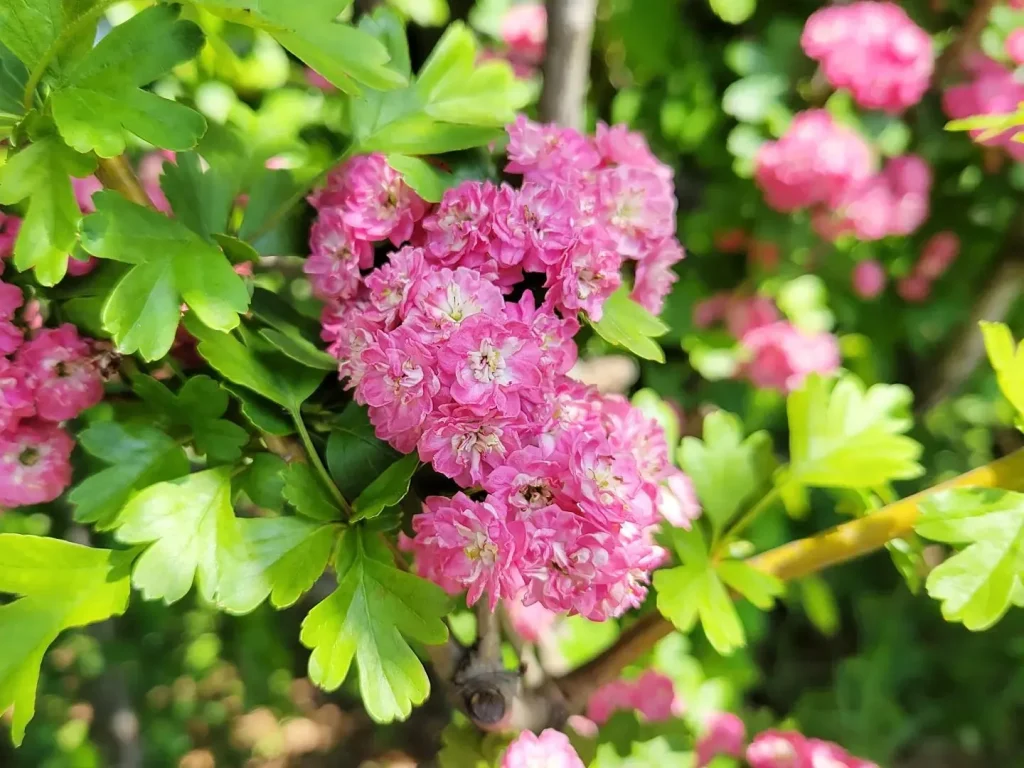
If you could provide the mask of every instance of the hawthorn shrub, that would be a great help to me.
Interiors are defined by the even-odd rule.
[[[934,764],[945,754],[1011,765],[1024,751],[1015,730],[1013,607],[1022,601],[1024,346],[1019,346],[1021,146],[1024,9],[993,3],[758,4],[751,0],[514,3],[376,2],[5,0],[0,15],[0,511],[0,708],[17,749],[2,758],[21,765],[310,765],[433,759],[443,766],[677,765],[823,768]],[[580,125],[558,125],[533,104],[539,101],[586,112]],[[571,77],[592,67],[588,91]]]

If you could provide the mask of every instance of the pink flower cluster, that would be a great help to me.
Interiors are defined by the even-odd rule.
[[[502,40],[506,47],[505,55],[518,76],[532,76],[543,60],[546,46],[547,34],[547,16],[545,6],[540,2],[519,4],[510,7],[502,19],[500,31]]]
[[[971,82],[949,88],[943,95],[943,108],[949,117],[956,119],[985,115],[1009,115],[1015,113],[1019,105],[1024,99],[1024,83],[1019,82],[1013,72],[998,62],[980,55],[974,55],[965,62],[965,69],[972,78]],[[1002,147],[1017,161],[1024,160],[1024,143],[1013,140],[1023,129],[1019,126],[982,140],[979,138],[986,132],[980,129],[969,132],[971,136],[985,145]]]
[[[652,541],[661,505],[682,525],[700,513],[686,477],[671,465],[662,429],[622,398],[602,396],[566,377],[578,354],[573,340],[580,311],[599,318],[605,298],[619,285],[623,254],[636,260],[634,297],[656,312],[660,308],[682,251],[674,237],[674,197],[670,170],[653,158],[642,139],[622,129],[601,127],[593,142],[576,132],[519,120],[509,128],[509,171],[525,176],[521,187],[464,181],[431,209],[378,155],[354,158],[335,171],[312,201],[319,211],[306,268],[316,294],[329,301],[322,316],[323,335],[358,403],[366,405],[377,435],[404,453],[412,452],[463,487],[484,489],[485,499],[459,492],[454,498],[430,497],[414,523],[416,534],[410,544],[421,572],[453,593],[467,591],[470,604],[487,592],[491,606],[504,597],[601,620],[640,603],[648,575],[665,555]],[[374,243],[387,239],[398,248],[374,271]],[[527,272],[541,273],[545,290],[541,302],[523,282]]]
[[[801,40],[804,53],[820,63],[825,77],[833,87],[849,89],[858,105],[871,109],[880,109],[896,114],[918,103],[928,88],[934,69],[934,52],[930,36],[911,20],[904,10],[895,3],[864,0],[843,5],[831,5],[815,11],[806,21]]]
[[[920,258],[915,265],[913,272],[898,283],[897,290],[901,297],[908,302],[920,302],[926,300],[930,294],[932,283],[944,274],[959,255],[960,247],[959,237],[953,232],[947,230],[934,234],[923,246]]]
[[[500,764],[500,768],[585,768],[583,763],[565,734],[552,729],[545,729],[539,736],[530,731],[522,731],[506,750]]]
[[[22,221],[20,217],[9,215],[0,211],[0,259],[4,259],[10,257],[13,252],[15,242],[19,233]],[[0,262],[0,274],[2,274],[2,262]]]
[[[832,240],[849,233],[864,241],[878,240],[891,235],[907,235],[917,230],[928,217],[932,174],[926,162],[915,154],[892,158],[882,171],[875,171],[875,154],[860,134],[836,123],[828,112],[816,108],[799,113],[779,141],[764,143],[756,158],[755,178],[769,206],[783,213],[810,207],[814,229],[825,239]],[[835,6],[825,10],[839,10],[849,6]]]
[[[22,291],[15,286],[0,281],[0,507],[14,507],[48,502],[58,497],[71,481],[70,455],[75,442],[59,425],[99,402],[104,394],[102,378],[91,360],[92,352],[89,342],[80,338],[74,326],[66,324],[58,328],[41,330],[28,340],[14,320],[23,303]]]
[[[845,190],[831,210],[819,209],[813,214],[812,223],[819,236],[832,241],[845,234],[851,234],[863,241],[879,240],[889,236],[904,236],[913,233],[924,223],[929,213],[929,197],[933,180],[931,170],[923,159],[915,155],[907,155],[891,159],[882,172],[877,173]]]
[[[597,689],[590,697],[587,704],[587,718],[598,725],[602,725],[608,721],[616,711],[635,710],[649,722],[661,722],[683,715],[685,708],[684,702],[676,693],[672,680],[666,676],[653,670],[647,670],[638,678],[631,680],[620,679],[604,685]]]
[[[741,718],[732,713],[724,712],[718,712],[711,715],[706,721],[696,744],[696,768],[704,768],[717,756],[741,757],[743,753],[746,739],[746,728]]]
[[[765,731],[755,737],[747,748],[745,758],[751,768],[879,768],[875,763],[852,756],[838,745],[825,741],[807,738],[795,732]]]
[[[739,341],[746,359],[738,372],[757,387],[788,392],[799,388],[809,373],[833,374],[839,366],[840,359],[837,339],[830,333],[809,333],[782,319],[773,302],[766,297],[723,293],[717,293],[694,306],[693,320],[696,327],[707,328],[724,321],[728,332]]]

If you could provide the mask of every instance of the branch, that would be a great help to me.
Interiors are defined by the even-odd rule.
[[[130,201],[142,206],[153,207],[152,203],[138,179],[125,155],[112,158],[100,158],[96,172],[97,177],[104,187],[117,191]]]
[[[1010,234],[994,269],[972,305],[969,318],[956,334],[937,361],[928,364],[929,380],[919,387],[915,405],[915,413],[920,416],[928,412],[944,399],[957,391],[971,375],[985,356],[984,341],[979,329],[979,321],[1003,321],[1012,309],[1024,288],[1024,260],[1020,257],[1024,244],[1024,213],[1014,218]]]
[[[584,122],[586,92],[588,87],[589,69],[597,0],[546,0],[548,34],[543,68],[544,82],[540,102],[541,119],[580,129]]]
[[[997,0],[976,0],[957,37],[948,45],[939,58],[936,64],[933,82],[940,83],[946,78],[960,70],[966,57],[978,50],[980,37],[987,24],[990,12],[997,3]]]
[[[758,555],[748,562],[755,568],[784,580],[798,579],[880,549],[889,541],[911,533],[917,518],[920,503],[931,494],[952,487],[989,487],[1024,491],[1024,448],[988,464],[889,505],[877,511],[810,537],[791,542]],[[570,713],[581,713],[590,695],[601,685],[617,679],[621,670],[651,650],[657,642],[674,630],[672,624],[655,612],[645,616],[623,633],[615,645],[582,666],[555,681],[565,697]]]

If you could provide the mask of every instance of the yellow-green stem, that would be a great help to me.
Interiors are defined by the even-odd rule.
[[[289,411],[308,456],[309,460],[320,475],[325,485],[340,507],[347,515],[351,516],[353,512],[352,507],[337,487],[319,456],[301,415],[298,411]]]
[[[1007,456],[886,506],[876,511],[813,536],[788,543],[763,553],[748,561],[755,568],[784,580],[798,579],[880,549],[890,540],[911,534],[918,516],[920,502],[935,492],[954,487],[979,487],[1024,490],[1024,448]],[[643,617],[625,631],[610,649],[556,681],[572,714],[582,711],[590,694],[598,687],[617,678],[622,669],[649,651],[661,639],[673,631],[673,626],[658,613],[652,612]]]

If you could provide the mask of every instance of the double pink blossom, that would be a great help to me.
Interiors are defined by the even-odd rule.
[[[1012,71],[1000,63],[981,55],[974,55],[966,58],[965,67],[971,81],[945,90],[942,101],[943,108],[948,116],[955,119],[987,115],[1013,115],[1024,98],[1024,83],[1019,82]],[[1017,161],[1024,160],[1024,144],[1014,139],[1023,130],[1018,126],[992,136],[982,137],[987,131],[980,129],[970,131],[971,136],[985,145],[1002,147]]]
[[[565,734],[552,729],[545,729],[539,736],[529,731],[523,731],[507,748],[502,758],[500,768],[584,768],[584,764],[578,755]]]
[[[809,373],[832,374],[838,369],[840,362],[839,349],[835,337],[827,333],[808,333],[785,321],[778,322],[755,329],[742,336],[741,343],[751,357],[744,368],[745,375],[756,387],[789,392],[799,388]]]

